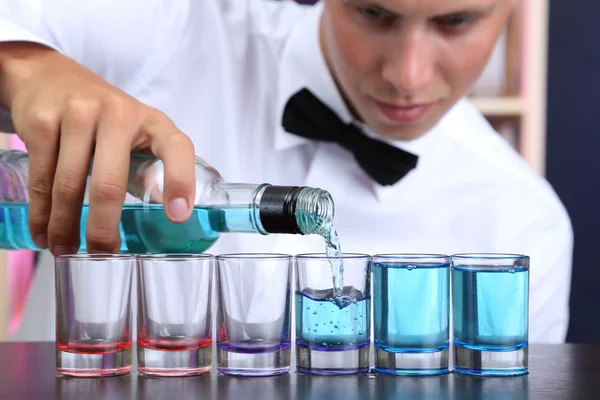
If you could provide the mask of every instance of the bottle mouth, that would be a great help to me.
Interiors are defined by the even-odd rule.
[[[333,224],[335,209],[333,199],[330,193],[321,189],[304,187],[301,191],[298,197],[298,202],[296,208],[296,218],[298,226],[303,234],[317,234],[322,236],[329,233]]]
[[[260,199],[256,202],[259,206],[259,218],[264,231],[268,233],[318,234],[324,237],[329,234],[333,225],[334,211],[334,203],[332,197],[327,191],[316,188],[292,186],[276,186],[266,185],[260,192]]]

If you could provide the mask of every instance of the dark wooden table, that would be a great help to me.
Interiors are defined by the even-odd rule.
[[[600,345],[533,345],[530,349],[530,372],[528,376],[505,378],[480,378],[461,376],[453,374],[439,377],[398,377],[378,375],[368,375],[344,377],[311,377],[293,372],[286,376],[267,378],[238,378],[219,376],[214,372],[209,376],[178,378],[154,378],[139,376],[134,367],[130,376],[88,379],[62,378],[56,376],[54,342],[40,343],[0,343],[0,399],[31,400],[71,399],[84,400],[104,399],[108,400],[131,399],[168,400],[191,399],[197,400],[226,399],[279,400],[289,399],[308,400],[394,399],[411,400],[446,400],[492,399],[497,400],[546,399],[575,400],[600,399]]]

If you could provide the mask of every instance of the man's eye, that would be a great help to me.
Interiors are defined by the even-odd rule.
[[[451,15],[438,18],[437,21],[443,28],[456,30],[467,27],[474,22],[474,18],[472,16],[465,14],[454,14],[456,15]]]
[[[381,9],[376,7],[368,6],[359,6],[361,7],[357,7],[357,10],[364,18],[375,21],[380,20],[384,17],[385,17],[385,12]]]

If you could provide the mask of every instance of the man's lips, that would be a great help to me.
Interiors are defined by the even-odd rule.
[[[406,122],[404,123],[414,122],[422,118],[434,103],[422,103],[398,104],[394,104],[378,101],[380,100],[374,100],[375,103],[384,116],[390,120],[396,122]]]

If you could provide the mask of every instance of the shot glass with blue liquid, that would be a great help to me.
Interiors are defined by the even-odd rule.
[[[361,254],[345,254],[340,257],[328,257],[324,254],[305,254],[296,256],[296,347],[297,371],[301,373],[324,375],[333,375],[354,374],[368,372],[369,368],[370,334],[370,256]]]
[[[463,374],[486,376],[501,376],[522,375],[528,373],[528,312],[529,290],[529,257],[524,255],[502,254],[460,254],[452,256],[452,289],[454,344],[454,371]]]
[[[387,254],[373,256],[373,291],[375,362],[375,371],[382,373],[400,375],[435,375],[448,373],[449,343],[449,281],[451,260],[449,256],[443,255],[411,254]]]

